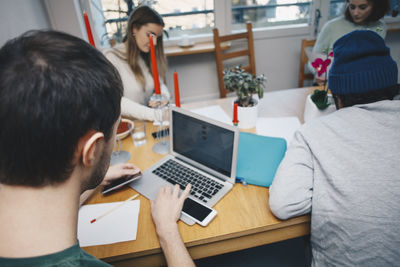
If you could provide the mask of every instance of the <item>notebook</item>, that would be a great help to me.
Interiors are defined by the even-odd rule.
[[[189,183],[193,184],[190,197],[199,200],[209,207],[212,207],[231,190],[235,182],[237,162],[237,155],[239,139],[239,130],[235,127],[180,108],[172,107],[170,117],[170,153],[145,171],[144,170],[142,178],[130,184],[132,188],[149,199],[155,199],[161,186],[179,184],[182,190]],[[195,223],[184,215],[180,219],[189,224]]]
[[[271,185],[277,170],[286,152],[287,144],[285,139],[277,137],[273,137],[258,135],[250,133],[241,132],[239,140],[237,172],[237,176],[239,180],[244,181],[249,184],[267,187]]]

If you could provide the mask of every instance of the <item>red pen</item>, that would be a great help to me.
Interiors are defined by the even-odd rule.
[[[130,201],[137,197],[140,194],[137,194],[127,199],[118,205],[112,208],[101,215],[95,218],[90,221],[91,224],[99,220],[105,216],[109,214],[125,204]]]

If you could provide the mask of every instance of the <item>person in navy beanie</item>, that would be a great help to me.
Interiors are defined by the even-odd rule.
[[[390,49],[386,46],[384,41],[379,35],[372,31],[364,30],[358,30],[350,33],[339,39],[334,45],[334,61],[329,73],[329,88],[334,96],[336,105],[338,105],[338,101],[344,107],[351,106],[355,104],[364,104],[386,99],[391,99],[398,94],[398,87],[397,83],[398,77],[398,70],[396,62],[390,57]]]
[[[284,220],[293,217],[311,213],[311,266],[398,266],[400,261],[400,178],[400,137],[400,107],[397,65],[390,56],[390,52],[383,39],[373,32],[364,30],[351,32],[334,43],[334,61],[329,74],[329,87],[334,97],[338,110],[330,114],[306,123],[296,132],[269,190],[269,204],[272,212],[279,218]]]

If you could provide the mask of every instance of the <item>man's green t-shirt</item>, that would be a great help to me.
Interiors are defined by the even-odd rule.
[[[107,267],[112,266],[104,262],[103,262],[87,253],[80,248],[79,243],[60,252],[52,254],[41,256],[29,258],[4,258],[0,257],[0,266],[41,266],[45,267],[52,266],[62,266],[66,267],[79,266],[92,266]]]

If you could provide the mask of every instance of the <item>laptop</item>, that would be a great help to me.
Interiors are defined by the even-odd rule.
[[[239,132],[238,128],[200,115],[181,108],[171,107],[170,114],[170,151],[168,155],[143,172],[142,178],[130,184],[132,188],[149,199],[153,200],[156,198],[159,188],[163,186],[178,184],[182,191],[188,183],[192,184],[192,189],[189,197],[193,198],[201,202],[207,206],[212,207],[231,190],[235,182],[236,174],[237,156],[239,137]],[[182,213],[181,220],[190,225],[195,223]]]

